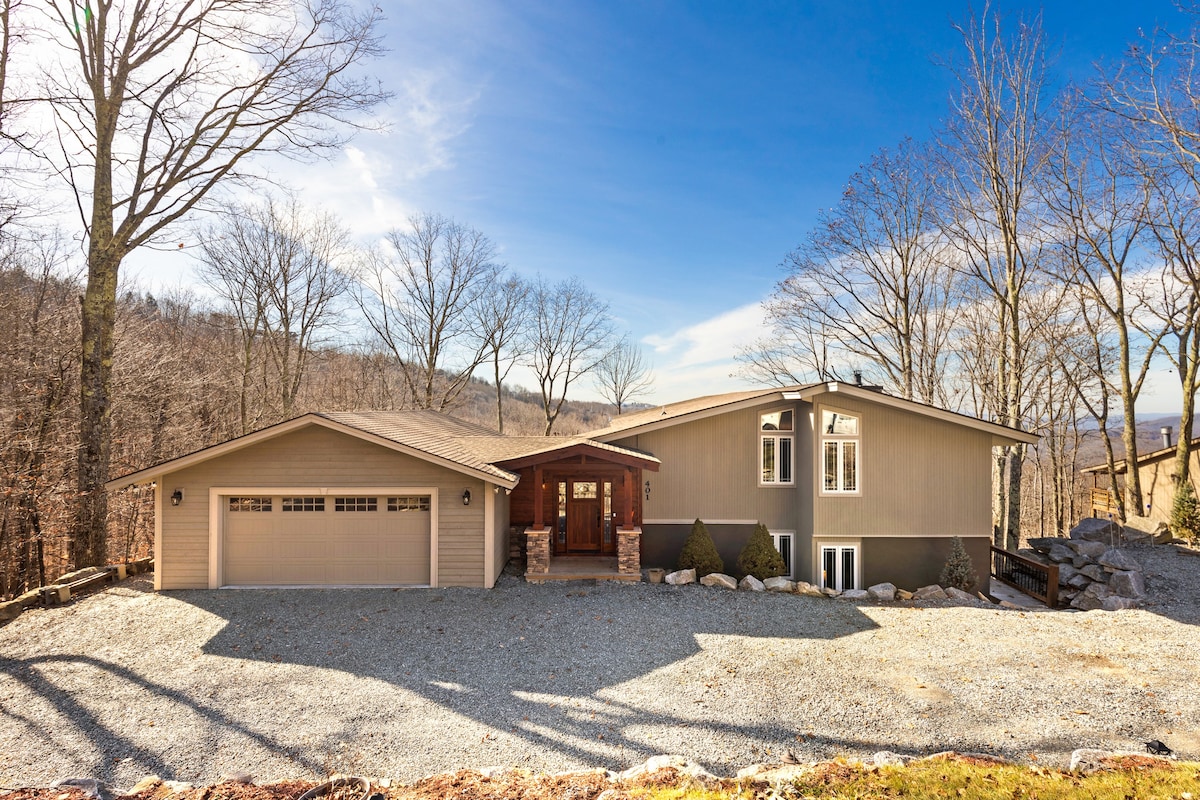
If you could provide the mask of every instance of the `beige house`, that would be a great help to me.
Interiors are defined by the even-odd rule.
[[[1173,444],[1140,456],[1137,460],[1137,468],[1142,489],[1145,508],[1138,510],[1128,509],[1127,514],[1137,514],[1158,522],[1169,522],[1177,484],[1174,470],[1177,447]],[[1084,468],[1081,473],[1092,476],[1093,486],[1091,493],[1092,513],[1094,517],[1114,517],[1117,512],[1117,504],[1111,489],[1112,483],[1106,463]],[[1189,441],[1189,473],[1192,480],[1193,488],[1197,488],[1197,480],[1200,475],[1200,437]],[[1122,459],[1115,462],[1115,470],[1120,490],[1124,492],[1124,481],[1129,469],[1128,461]],[[1164,436],[1169,438],[1170,428],[1164,430]]]
[[[109,490],[152,482],[156,485],[156,589],[240,586],[493,586],[511,552],[524,548],[532,580],[582,574],[637,579],[643,566],[673,567],[694,518],[705,520],[730,571],[755,524],[767,525],[793,577],[843,590],[887,580],[910,588],[937,581],[953,536],[962,536],[982,578],[987,576],[991,535],[991,449],[998,445],[1036,441],[1033,435],[852,385],[832,382],[718,395],[622,415],[605,428],[580,437],[509,437],[430,411],[310,414],[113,480]]]

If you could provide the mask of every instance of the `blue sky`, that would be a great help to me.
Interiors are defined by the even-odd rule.
[[[814,224],[817,210],[835,204],[847,177],[879,148],[893,146],[905,136],[926,137],[946,113],[953,77],[938,61],[957,55],[958,39],[951,25],[969,14],[967,2],[621,2],[389,2],[384,39],[392,52],[378,67],[397,98],[385,112],[390,130],[361,136],[337,159],[283,177],[302,187],[302,197],[340,213],[365,240],[379,235],[417,210],[444,213],[481,230],[500,246],[503,259],[519,273],[579,277],[611,304],[622,326],[644,343],[657,368],[656,403],[740,387],[730,356],[759,333],[758,305],[781,275],[778,264]],[[1169,0],[1133,2],[1054,2],[1043,16],[1059,79],[1087,79],[1098,59],[1116,59],[1139,31],[1166,22],[1179,27],[1181,17]],[[1146,411],[1176,407],[1164,372]],[[1036,4],[997,6],[1010,21],[1038,11]]]

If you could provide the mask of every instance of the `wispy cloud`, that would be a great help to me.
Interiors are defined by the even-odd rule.
[[[665,403],[690,397],[735,390],[746,386],[746,381],[732,376],[737,367],[736,357],[742,347],[750,344],[766,333],[761,305],[754,303],[738,307],[672,332],[651,334],[643,337],[642,342],[652,349],[656,376],[654,402]]]

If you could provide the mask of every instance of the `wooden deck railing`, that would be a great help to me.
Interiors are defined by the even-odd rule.
[[[1118,512],[1117,500],[1110,489],[1096,488],[1090,489],[1090,498],[1093,514],[1094,516],[1101,515],[1116,515]]]
[[[1058,566],[1043,564],[1010,551],[1005,550],[992,546],[991,550],[992,558],[992,576],[998,580],[1044,602],[1049,608],[1055,608],[1058,603]]]

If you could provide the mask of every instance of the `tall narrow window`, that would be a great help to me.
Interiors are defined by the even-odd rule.
[[[784,576],[790,578],[794,577],[793,564],[793,544],[794,534],[791,532],[771,532],[771,537],[776,548],[782,557],[785,565],[785,569]]]
[[[765,413],[760,416],[761,437],[760,442],[762,471],[760,483],[774,485],[791,485],[793,481],[793,458],[794,412],[790,409]]]
[[[834,589],[840,591],[857,588],[858,556],[858,547],[854,545],[838,545],[821,545],[821,587]]]
[[[822,493],[842,493],[851,494],[859,492],[859,418],[855,416],[829,410],[822,410]]]

